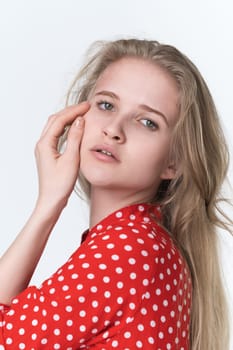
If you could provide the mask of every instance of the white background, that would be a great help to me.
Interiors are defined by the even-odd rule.
[[[160,0],[156,1],[142,0],[93,1],[63,0],[26,0],[16,1],[9,0],[0,2],[0,153],[0,255],[4,251],[24,224],[34,205],[37,193],[37,177],[34,156],[34,145],[48,116],[63,107],[66,91],[81,62],[85,51],[94,40],[136,36],[140,38],[156,39],[176,46],[190,57],[199,68],[206,80],[215,99],[229,145],[232,160],[233,154],[233,128],[232,115],[233,95],[232,91],[233,73],[233,7],[231,0]],[[88,213],[86,205],[73,195],[55,228],[32,282],[38,284],[64,262],[79,244],[81,232],[88,226]],[[233,308],[233,238],[224,232],[220,232],[223,275],[231,312]],[[229,177],[232,184],[233,169],[231,164]],[[228,210],[229,215],[233,218],[232,210]],[[227,194],[232,198],[229,189]]]

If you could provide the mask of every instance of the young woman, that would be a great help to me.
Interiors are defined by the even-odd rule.
[[[39,179],[39,195],[34,211],[22,231],[0,261],[0,300],[1,304],[0,349],[141,349],[218,350],[227,349],[228,330],[225,298],[220,276],[217,248],[216,226],[228,227],[218,216],[219,192],[227,171],[228,153],[214,104],[207,86],[197,69],[188,58],[173,47],[153,41],[131,39],[97,43],[88,60],[75,80],[68,95],[69,106],[49,119],[36,148]],[[81,244],[68,261],[38,288],[28,285],[48,238],[76,183],[77,178],[90,203],[90,218],[89,229],[83,235]]]

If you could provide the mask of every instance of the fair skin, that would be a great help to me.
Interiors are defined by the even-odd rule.
[[[52,229],[66,204],[75,184],[79,170],[79,162],[82,172],[91,185],[90,228],[107,215],[121,207],[137,202],[143,202],[149,200],[156,190],[162,179],[169,179],[175,176],[175,170],[168,157],[172,132],[178,117],[178,93],[175,83],[170,76],[157,66],[139,59],[127,58],[110,65],[99,78],[88,102],[69,107],[49,118],[48,122],[37,144],[35,153],[37,162],[39,182],[39,192],[37,201],[32,214],[25,226],[7,251],[0,260],[0,303],[9,304],[16,295],[26,288],[41,256]],[[57,142],[66,125],[71,125],[68,136],[66,151],[62,154],[57,153]]]
[[[110,65],[103,73],[97,83],[89,101],[91,106],[85,117],[85,131],[82,142],[80,167],[83,174],[91,185],[91,208],[90,225],[93,226],[105,216],[121,207],[134,203],[148,201],[155,194],[162,179],[172,179],[175,175],[175,170],[168,157],[172,132],[177,121],[179,96],[176,85],[172,78],[159,67],[146,61],[130,58],[126,58]],[[101,149],[112,152],[115,157],[97,152]]]

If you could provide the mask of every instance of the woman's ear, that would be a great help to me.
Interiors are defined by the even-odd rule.
[[[175,164],[173,163],[171,163],[171,164],[167,166],[161,174],[160,177],[163,180],[170,180],[175,178],[177,174],[177,169]]]

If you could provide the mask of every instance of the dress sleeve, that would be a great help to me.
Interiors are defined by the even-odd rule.
[[[151,303],[148,291],[148,285],[156,283],[154,267],[150,264],[156,265],[156,254],[158,263],[160,251],[154,241],[154,237],[150,236],[143,238],[137,233],[128,235],[127,229],[119,231],[111,229],[108,231],[92,235],[86,239],[68,261],[38,288],[30,286],[14,299],[9,307],[1,306],[0,311],[0,350],[23,349],[31,350],[42,349],[81,349],[115,339],[116,335],[122,333],[122,329],[134,319],[136,313],[143,312],[144,308],[138,309],[143,300]],[[178,278],[180,272],[177,267],[172,274]],[[156,288],[155,297],[160,299],[160,294]],[[149,243],[147,250],[145,246],[146,239]],[[171,292],[167,289],[166,293],[174,293],[173,288]],[[171,259],[171,266],[175,262]],[[165,282],[161,279],[160,284]]]

